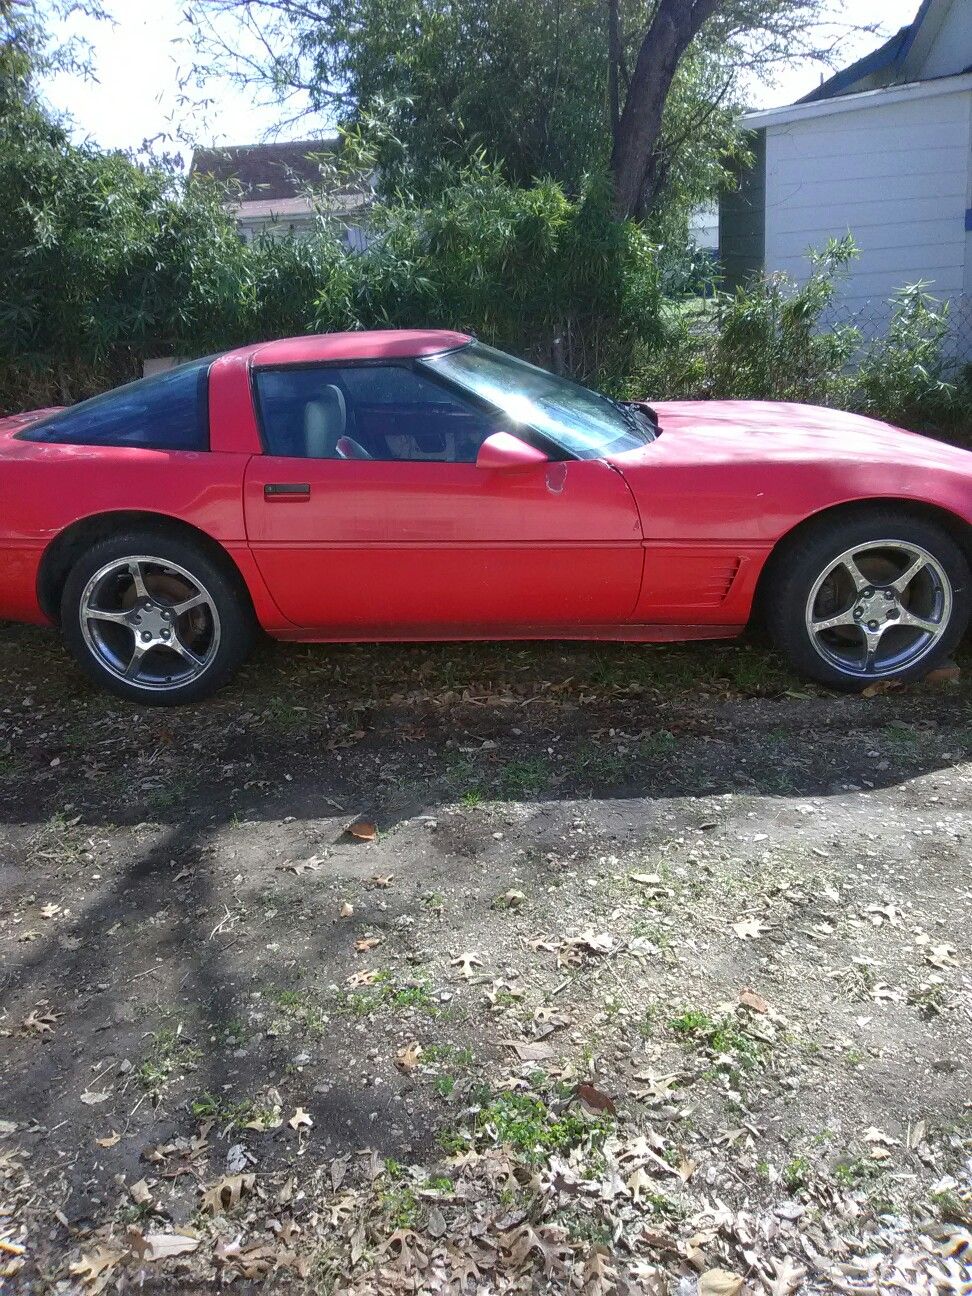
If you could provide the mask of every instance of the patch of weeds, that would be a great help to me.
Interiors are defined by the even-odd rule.
[[[246,1024],[239,1019],[233,1019],[225,1024],[223,1028],[223,1037],[227,1046],[234,1047],[238,1047],[245,1043],[248,1033]]]
[[[508,799],[522,799],[538,792],[548,784],[550,776],[549,762],[542,758],[525,759],[508,761],[499,771],[497,781],[500,793]]]
[[[801,1154],[792,1158],[783,1169],[781,1177],[784,1184],[791,1193],[805,1187],[808,1181],[811,1168],[809,1159]]]
[[[866,1060],[866,1054],[861,1050],[854,1047],[850,1047],[845,1050],[843,1056],[845,1061],[848,1065],[856,1068],[862,1066]]]
[[[735,1017],[729,1016],[714,1018],[699,1010],[688,1009],[669,1021],[669,1025],[676,1034],[701,1046],[717,1058],[731,1057],[742,1069],[750,1069],[762,1063],[765,1046],[746,1034]]]
[[[335,1003],[336,1010],[358,1016],[370,1015],[382,1009],[397,1011],[418,1011],[434,1017],[440,1015],[440,1009],[426,981],[411,981],[398,984],[389,972],[382,970],[372,984],[359,990],[338,992]]]
[[[933,1019],[943,1013],[946,1009],[949,997],[944,984],[938,981],[930,981],[910,990],[907,997],[907,1002],[918,1010],[921,1015],[928,1019]]]
[[[658,1006],[650,1003],[643,1011],[637,1026],[638,1032],[643,1040],[651,1040],[655,1035],[658,1024]]]
[[[279,697],[273,697],[266,702],[261,713],[261,720],[270,728],[282,733],[293,733],[307,727],[307,708],[297,706]]]
[[[880,1165],[874,1161],[861,1157],[838,1162],[834,1168],[833,1175],[835,1182],[843,1188],[850,1189],[858,1188],[872,1183],[881,1176],[882,1172]]]
[[[407,1183],[393,1183],[377,1195],[383,1211],[393,1229],[414,1229],[419,1221],[420,1208],[415,1193]]]
[[[463,1150],[486,1145],[497,1145],[509,1148],[513,1154],[527,1164],[538,1164],[554,1153],[566,1154],[578,1148],[599,1149],[614,1123],[607,1119],[590,1120],[573,1106],[551,1108],[539,1095],[502,1090],[491,1095],[487,1091],[474,1115],[471,1129],[452,1135],[451,1142]]]
[[[135,1078],[143,1089],[150,1092],[161,1092],[178,1071],[193,1069],[202,1056],[201,1051],[181,1035],[181,1029],[164,1028],[153,1034],[149,1053],[135,1069]]]
[[[454,1091],[456,1082],[453,1076],[447,1073],[435,1076],[434,1087],[441,1098],[449,1098]]]
[[[178,779],[171,779],[164,784],[149,790],[144,797],[144,804],[149,811],[157,812],[172,809],[184,803],[193,789],[193,785],[184,780]]]
[[[328,1020],[327,1016],[309,994],[303,991],[284,988],[271,996],[283,1013],[274,1019],[273,1026],[279,1034],[288,1034],[299,1028],[315,1039],[320,1039],[325,1034]]]
[[[475,809],[481,807],[484,803],[484,795],[480,788],[476,787],[472,787],[461,793],[460,802],[466,809]]]
[[[648,732],[642,735],[638,745],[640,755],[647,758],[670,755],[678,745],[675,735],[668,730],[663,729]]]
[[[198,1120],[212,1120],[222,1127],[238,1127],[244,1125],[257,1115],[253,1102],[246,1099],[233,1101],[224,1096],[215,1096],[207,1092],[189,1104],[189,1110]]]
[[[887,746],[909,752],[913,752],[919,744],[920,734],[914,727],[900,720],[892,720],[879,731]]]
[[[954,1224],[967,1228],[972,1228],[972,1200],[965,1201],[955,1192],[951,1190],[931,1192],[929,1200],[944,1222]]]
[[[461,1069],[467,1069],[472,1066],[475,1059],[475,1054],[471,1048],[448,1044],[430,1045],[423,1051],[423,1063],[435,1064],[440,1063],[446,1063]]]

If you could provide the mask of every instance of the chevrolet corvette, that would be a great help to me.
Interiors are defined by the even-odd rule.
[[[618,402],[454,332],[393,330],[303,337],[258,344],[188,363],[68,407],[0,418],[0,618],[57,626],[81,669],[100,686],[139,703],[173,704],[200,700],[230,680],[260,630],[285,640],[344,642],[547,638],[648,642],[734,637],[759,616],[797,672],[837,688],[857,690],[876,680],[918,678],[954,651],[968,625],[972,522],[972,454],[857,415],[801,405],[752,402]]]

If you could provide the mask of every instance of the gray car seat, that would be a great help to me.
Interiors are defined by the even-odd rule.
[[[345,433],[347,422],[347,409],[343,393],[335,385],[327,385],[322,389],[318,398],[307,403],[304,410],[304,446],[306,458],[337,458],[336,444]]]

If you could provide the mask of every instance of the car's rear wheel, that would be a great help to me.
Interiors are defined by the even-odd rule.
[[[162,532],[145,531],[107,539],[93,545],[71,568],[62,596],[61,625],[65,641],[83,670],[95,683],[117,695],[145,704],[170,705],[197,701],[213,693],[230,679],[249,651],[254,631],[252,610],[232,573],[200,545]]]
[[[882,679],[916,679],[936,667],[956,649],[969,623],[969,565],[959,545],[937,523],[896,511],[867,509],[827,519],[805,529],[774,558],[766,595],[767,620],[775,641],[799,672],[832,686],[852,691]]]

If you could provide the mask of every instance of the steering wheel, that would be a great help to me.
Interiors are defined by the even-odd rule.
[[[372,460],[374,456],[356,441],[344,434],[337,441],[335,446],[337,457],[346,460]]]

